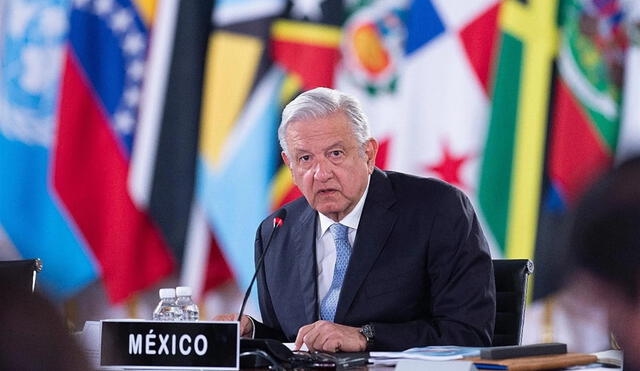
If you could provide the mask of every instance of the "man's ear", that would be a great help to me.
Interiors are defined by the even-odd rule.
[[[283,150],[281,153],[281,156],[286,166],[291,170],[290,161],[287,156],[285,152]]]
[[[375,166],[375,161],[379,146],[378,142],[373,138],[370,138],[367,142],[365,148],[365,154],[367,158],[367,162],[368,168],[370,174],[372,173]]]

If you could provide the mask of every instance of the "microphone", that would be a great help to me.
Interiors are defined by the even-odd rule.
[[[256,265],[256,269],[254,274],[246,291],[238,317],[236,321],[240,321],[244,311],[246,304],[251,292],[252,287],[261,268],[262,268],[264,259],[269,248],[272,240],[278,229],[283,225],[287,212],[285,209],[280,209],[275,215],[273,221],[273,228],[269,237],[266,245]]]

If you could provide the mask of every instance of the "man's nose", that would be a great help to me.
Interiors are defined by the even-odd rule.
[[[314,173],[314,179],[315,179],[321,182],[324,182],[330,179],[332,175],[331,165],[327,160],[321,159],[315,164]]]

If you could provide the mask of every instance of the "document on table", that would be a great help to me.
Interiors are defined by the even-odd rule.
[[[400,352],[370,352],[370,362],[383,365],[394,365],[401,359],[410,359],[434,361],[444,361],[461,359],[465,357],[470,357],[479,356],[481,348],[477,347],[445,346],[430,346],[426,347],[413,348]]]
[[[618,350],[609,350],[594,353],[591,353],[598,358],[598,362],[602,364],[618,367],[622,367],[623,363],[623,355],[622,351]]]

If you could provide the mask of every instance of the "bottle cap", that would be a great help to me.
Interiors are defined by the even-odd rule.
[[[192,291],[191,287],[185,286],[180,286],[176,288],[176,292],[177,296],[190,296],[192,295]]]
[[[159,296],[161,299],[168,298],[174,298],[176,297],[176,293],[175,289],[171,288],[163,288],[159,290]]]

